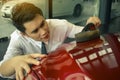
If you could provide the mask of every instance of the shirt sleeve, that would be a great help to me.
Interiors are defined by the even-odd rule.
[[[67,37],[71,38],[75,38],[75,34],[81,32],[84,27],[82,26],[78,26],[67,21],[67,20],[63,21],[66,23],[67,27]]]
[[[71,23],[64,19],[47,19],[48,26],[50,31],[50,35],[49,46],[48,50],[49,52],[54,50],[58,48],[58,47],[62,45],[67,38],[75,38],[75,34],[82,31],[83,27],[82,26],[78,26]]]
[[[18,40],[11,39],[8,47],[5,55],[4,56],[4,60],[7,60],[17,55],[21,55],[23,53],[20,45],[20,41]]]
[[[17,40],[12,37],[11,38],[11,39],[8,47],[6,52],[2,61],[0,61],[0,67],[2,63],[11,58],[17,55],[21,55],[22,54],[22,50],[20,48],[20,44],[19,39]],[[15,78],[15,74],[12,75],[7,77],[0,74],[1,77],[6,78],[13,78],[11,79]]]

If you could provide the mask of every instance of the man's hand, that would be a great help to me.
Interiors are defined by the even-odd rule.
[[[30,65],[29,67],[30,64],[39,65],[40,64],[40,60],[39,62],[36,58],[41,58],[46,56],[47,55],[43,55],[39,53],[38,54],[34,53],[34,54],[23,55],[17,56],[14,57],[8,60],[7,60],[0,65],[0,74],[3,76],[8,77],[14,74],[16,74],[16,80],[23,80],[24,76],[24,72],[27,73],[28,73],[32,70],[30,70]]]
[[[28,73],[31,71],[30,68],[29,64],[39,65],[40,63],[41,62],[35,59],[36,58],[41,58],[46,56],[47,55],[43,55],[39,53],[37,54],[33,54],[25,55],[17,56],[11,59],[12,62],[11,65],[15,71],[16,76],[16,80],[23,80],[24,76],[24,70],[27,74]]]
[[[87,20],[86,25],[89,23],[93,23],[94,24],[96,28],[100,26],[101,24],[101,22],[99,18],[97,17],[91,17]]]

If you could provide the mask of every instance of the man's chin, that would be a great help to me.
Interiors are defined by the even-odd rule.
[[[44,42],[48,42],[48,39],[45,39]]]
[[[44,42],[48,42],[49,39],[47,38],[42,40]]]
[[[45,38],[43,39],[39,39],[36,41],[48,42],[49,38]]]

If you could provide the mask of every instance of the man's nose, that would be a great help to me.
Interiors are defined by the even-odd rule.
[[[39,31],[40,36],[43,37],[46,35],[46,30],[43,28],[42,27]]]

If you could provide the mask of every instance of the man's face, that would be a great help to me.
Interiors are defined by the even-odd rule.
[[[25,33],[27,33],[25,34],[35,40],[40,41],[41,41],[45,42],[49,40],[49,30],[48,25],[44,18],[42,17],[44,16],[36,15],[36,17],[34,19],[23,24],[26,29]]]

